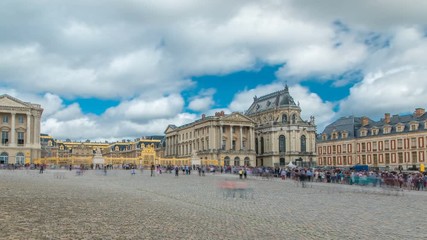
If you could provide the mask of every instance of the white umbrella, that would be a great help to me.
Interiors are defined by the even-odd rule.
[[[291,161],[287,166],[290,168],[294,168],[297,166],[295,165],[294,165]]]

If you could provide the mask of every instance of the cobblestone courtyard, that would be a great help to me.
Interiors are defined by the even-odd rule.
[[[10,171],[2,170],[0,174],[0,239],[252,239],[427,239],[426,205],[427,192],[407,192],[398,196],[377,190],[359,191],[359,187],[324,184],[313,184],[308,188],[299,188],[292,181],[247,179],[248,186],[254,190],[254,198],[247,199],[233,198],[225,199],[218,188],[218,184],[227,179],[237,179],[234,175],[208,175],[202,178],[196,175],[175,177],[172,173],[149,177],[149,171],[131,176],[130,171],[111,171],[104,177],[101,172],[88,171],[82,176],[76,176],[75,171],[65,173],[65,179],[55,178],[57,171],[48,171],[42,175],[35,171]]]

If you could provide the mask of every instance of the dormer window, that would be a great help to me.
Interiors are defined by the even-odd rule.
[[[271,105],[271,102],[270,101],[266,101],[268,102],[266,103],[267,107]]]
[[[418,129],[418,123],[412,123],[410,126],[410,131],[417,131]]]
[[[341,135],[342,139],[346,139],[348,137],[348,133],[346,132],[342,132]]]
[[[378,131],[379,133],[378,129],[375,128],[371,130],[371,134],[374,135],[378,135]]]
[[[365,129],[361,129],[360,132],[360,136],[363,137],[367,136],[367,130]]]
[[[332,132],[332,139],[334,140],[338,139],[338,135],[335,131],[333,134]]]
[[[256,110],[257,110],[261,107],[260,106],[258,103],[256,106]]]
[[[396,132],[403,132],[404,128],[405,127],[401,124],[400,124],[396,126]]]
[[[322,140],[326,141],[327,139],[327,135],[325,134],[322,135]]]
[[[388,126],[383,128],[383,133],[385,134],[389,134],[391,131],[391,127]]]

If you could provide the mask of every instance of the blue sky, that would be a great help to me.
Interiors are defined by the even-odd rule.
[[[43,104],[42,131],[59,139],[90,140],[115,140],[162,134],[168,124],[182,125],[198,119],[203,114],[213,114],[217,111],[245,111],[251,104],[255,95],[260,96],[282,89],[288,83],[293,98],[301,104],[303,119],[315,116],[319,133],[328,124],[343,115],[365,115],[378,120],[386,111],[395,114],[413,112],[416,107],[427,107],[424,100],[427,96],[427,25],[427,1],[415,0],[409,5],[404,0],[352,1],[236,0],[232,1],[168,0],[122,1],[104,0],[63,2],[47,0],[42,4],[35,0],[5,0],[0,3],[0,32],[5,33],[0,35],[0,91],[30,102]]]

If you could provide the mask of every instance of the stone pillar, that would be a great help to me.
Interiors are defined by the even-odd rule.
[[[240,150],[244,149],[243,148],[243,141],[242,130],[242,126],[240,126]]]
[[[233,126],[231,125],[229,126],[230,130],[230,150],[232,150],[232,146],[233,146],[232,144],[233,140],[232,142],[233,138],[233,133],[232,129],[233,131]]]
[[[223,134],[222,136],[223,132],[223,127],[224,126],[220,125],[220,132],[219,136],[220,134],[219,142],[220,140],[220,146],[219,144],[221,151],[222,149],[222,142]]]
[[[38,131],[38,120],[39,120],[37,115],[32,115],[34,116],[33,131],[33,143],[36,147],[38,142],[37,139],[38,136],[39,138],[38,134],[39,136]]]
[[[11,138],[9,142],[10,142],[10,145],[15,145],[15,130],[16,132],[15,127],[15,118],[16,114],[17,113],[13,112],[11,114]]]
[[[27,118],[26,123],[27,127],[26,128],[26,132],[25,145],[28,146],[31,144],[31,140],[30,142],[31,136],[30,137],[31,130],[30,132],[31,128],[30,125],[31,121],[31,117],[30,113],[27,113]]]
[[[256,151],[255,146],[256,146],[255,141],[255,132],[254,128],[252,128],[250,129],[251,135],[251,139],[250,137],[251,145],[251,149]]]

